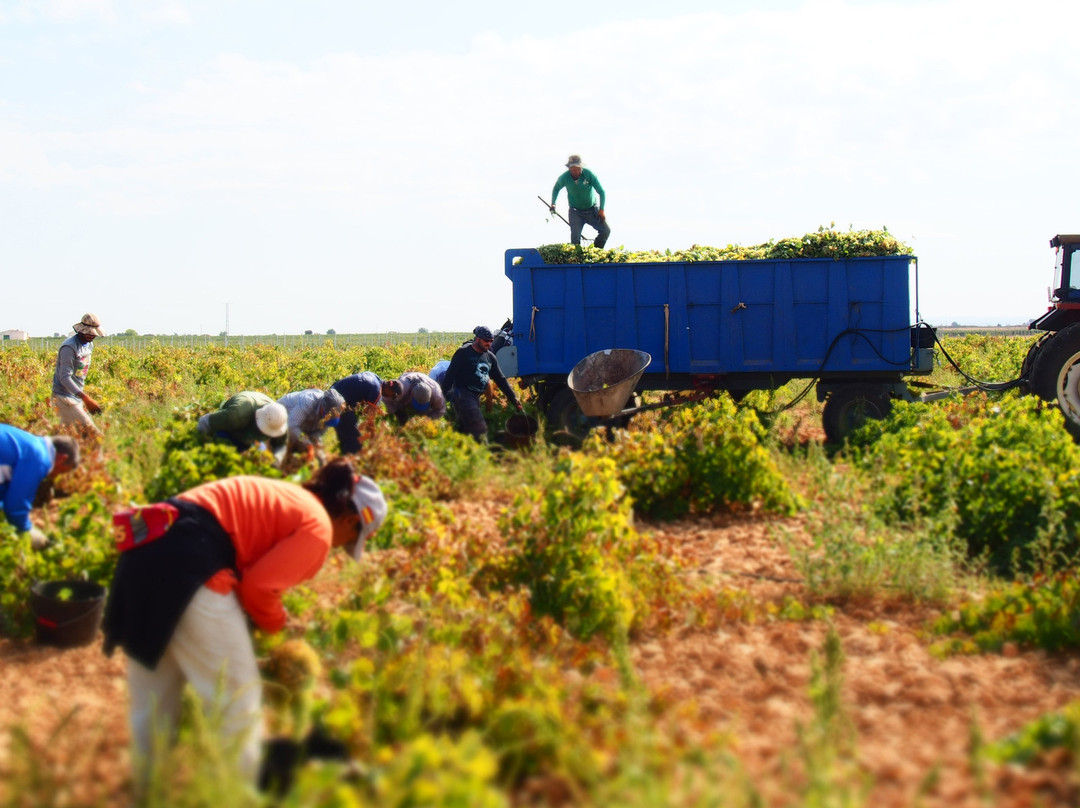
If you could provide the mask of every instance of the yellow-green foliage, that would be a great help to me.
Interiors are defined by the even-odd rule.
[[[1046,714],[1026,725],[1019,731],[985,747],[982,751],[988,758],[1003,763],[1026,764],[1034,762],[1042,752],[1057,748],[1063,748],[1069,751],[1075,760],[1080,747],[1080,702],[1073,702],[1059,712]]]
[[[830,607],[794,599],[762,604],[747,593],[713,590],[707,598],[688,584],[664,537],[634,529],[630,506],[658,515],[741,508],[788,512],[801,506],[762,440],[765,434],[752,411],[738,411],[727,398],[651,414],[611,445],[593,439],[583,452],[492,453],[438,423],[417,418],[402,430],[384,420],[371,425],[358,466],[384,484],[392,513],[375,539],[394,548],[354,564],[331,560],[322,574],[340,576],[340,598],[294,589],[286,601],[292,617],[287,633],[302,635],[320,657],[291,680],[311,687],[312,704],[296,702],[360,761],[343,784],[341,767],[310,765],[282,805],[503,805],[545,802],[535,784],[552,785],[550,804],[610,805],[739,804],[740,796],[717,788],[717,756],[725,737],[700,735],[693,703],[677,708],[633,678],[624,643],[628,632],[723,621],[822,619]],[[891,498],[890,517],[916,520],[912,508],[949,510],[970,499],[971,532],[1022,509],[1024,490],[1039,498],[1035,537],[1062,539],[1076,519],[1071,470],[1079,465],[1056,413],[1031,406],[972,399],[969,404],[937,404],[944,421],[898,405],[895,418],[880,426],[881,453],[826,458],[822,481],[841,492],[876,488]],[[101,343],[89,383],[106,405],[104,443],[87,452],[117,480],[139,444],[152,442],[158,453],[144,457],[147,470],[172,451],[149,491],[160,497],[226,473],[276,473],[258,457],[194,439],[193,418],[238,389],[262,389],[274,396],[305,386],[324,387],[345,373],[367,368],[386,376],[431,366],[439,356],[394,349],[151,349],[143,356]],[[33,578],[74,574],[107,579],[112,562],[109,512],[130,498],[148,502],[141,485],[77,492],[50,512],[47,532],[62,544],[31,556],[28,539],[0,529],[0,576],[13,593]],[[859,800],[835,781],[849,752],[838,702],[840,648],[827,646],[824,667],[811,666],[814,719],[797,738],[811,783],[790,793],[798,804]],[[1030,591],[990,596],[987,628],[973,621],[950,629],[971,645],[980,630],[1017,642],[1063,647],[1072,643],[1074,580],[1063,576]],[[211,787],[220,781],[225,755],[188,733],[187,756],[169,759],[156,784],[159,804],[255,804]],[[0,351],[0,368],[19,382],[21,394],[0,400],[0,412],[31,418],[29,426],[56,422],[45,401],[54,356]],[[528,479],[496,529],[476,516],[492,505],[467,503],[487,484],[508,500],[511,480]],[[853,526],[840,563],[851,565],[847,550],[867,537],[883,556],[896,551],[874,519]],[[826,563],[839,533],[834,521],[819,531]],[[1031,536],[1030,523],[1019,520],[999,535]],[[879,576],[867,594],[873,596],[893,579]],[[860,478],[860,488],[843,489],[837,478]],[[1018,483],[1023,469],[1040,484]],[[175,424],[158,417],[176,408]],[[1014,483],[998,482],[996,468]],[[1014,504],[994,511],[1000,498]],[[822,250],[833,236],[821,233]]]
[[[116,558],[109,503],[116,504],[117,491],[107,485],[97,484],[90,492],[73,494],[62,501],[57,510],[55,522],[45,529],[51,543],[42,551],[31,550],[29,533],[19,534],[5,521],[0,518],[0,580],[4,581],[0,594],[0,635],[27,636],[33,631],[33,618],[29,605],[29,590],[36,582],[74,579],[87,580],[106,585],[111,580]]]
[[[455,431],[448,420],[415,417],[401,427],[384,418],[361,425],[361,434],[365,443],[357,461],[367,474],[381,481],[394,481],[401,490],[415,496],[423,496],[435,499],[448,499],[469,488],[489,473],[489,450],[470,437]]]
[[[288,349],[273,345],[179,347],[155,345],[137,350],[113,344],[106,338],[96,341],[86,389],[106,408],[98,423],[122,423],[128,410],[140,408],[147,402],[193,403],[204,412],[217,407],[224,399],[241,390],[261,390],[275,399],[291,391],[311,387],[326,389],[337,379],[361,371],[372,371],[384,378],[394,378],[406,371],[418,370],[426,372],[439,360],[450,357],[459,344],[424,347],[408,345],[335,347],[329,343],[319,348]],[[40,424],[56,421],[47,403],[56,359],[56,350],[13,346],[0,350],[0,374],[19,395],[0,399],[0,422],[41,432]]]
[[[287,600],[294,619],[308,621],[303,637],[320,655],[322,675],[312,665],[285,679],[312,687],[312,715],[295,715],[290,725],[297,731],[316,718],[362,765],[343,786],[338,767],[308,767],[284,805],[506,805],[509,793],[531,779],[559,783],[578,805],[589,802],[590,790],[640,766],[624,752],[630,714],[645,726],[653,717],[634,701],[627,665],[617,649],[627,631],[661,609],[677,612],[687,600],[669,557],[631,526],[629,504],[610,458],[564,457],[556,470],[542,449],[527,456],[538,483],[523,492],[510,523],[505,569],[500,538],[470,523],[467,508],[449,500],[470,496],[517,456],[506,453],[495,464],[488,450],[450,431],[445,424],[416,419],[402,430],[383,421],[371,428],[358,464],[385,486],[392,514],[377,536],[394,544],[374,562],[340,566],[347,595],[328,603],[296,592]],[[261,389],[274,396],[305,386],[324,387],[345,373],[367,368],[386,376],[431,366],[437,357],[381,349],[286,351],[266,347],[202,350],[153,348],[141,354],[112,348],[104,341],[96,350],[88,388],[106,405],[103,462],[116,469],[127,468],[131,449],[148,442],[158,451],[144,459],[151,485],[127,487],[124,497],[150,502],[216,477],[239,473],[276,474],[257,450],[239,456],[231,447],[202,441],[193,431],[193,419],[238,389]],[[167,758],[153,785],[157,805],[245,805],[221,781],[227,755],[211,746],[212,733],[181,736],[181,756]],[[91,548],[112,567],[110,514],[121,496],[115,491],[95,500],[65,500],[86,507],[90,525],[70,522],[72,544],[31,556],[27,541],[0,535],[0,555],[51,566],[0,570],[12,593],[37,574],[88,570],[77,551]],[[11,367],[42,400],[24,409],[42,424],[56,421],[44,403],[53,357],[27,354],[27,365]],[[543,558],[561,575],[550,594],[568,628],[590,639],[584,642],[533,606],[531,583],[545,576]],[[669,739],[661,732],[648,747],[648,779],[663,778],[678,762]],[[521,581],[495,587],[493,571],[525,571]],[[0,402],[7,413],[24,411],[20,401],[34,401],[29,394]],[[670,803],[640,798],[638,805]]]
[[[1075,526],[1080,518],[1080,449],[1062,428],[1062,416],[1056,408],[1046,408],[1038,399],[1008,394],[995,403],[981,395],[930,404],[897,403],[889,420],[872,421],[852,436],[850,444],[857,449],[859,468],[865,473],[879,475],[882,496],[878,501],[882,514],[890,520],[909,521],[924,513],[955,513],[955,534],[966,541],[973,555],[987,553],[994,569],[1002,573],[1052,566],[1070,558],[1078,548]]]
[[[724,396],[696,404],[673,408],[668,417],[649,430],[632,430],[610,443],[605,443],[598,434],[590,439],[589,450],[614,459],[620,478],[630,492],[636,509],[655,518],[676,519],[689,513],[756,508],[789,515],[802,505],[762,442],[764,432],[753,410],[736,407],[729,397]]]
[[[530,593],[532,609],[538,615],[549,615],[578,637],[586,638],[598,633],[611,639],[625,634],[634,618],[635,609],[630,583],[619,563],[620,558],[633,555],[638,536],[630,521],[631,508],[611,460],[570,454],[556,465],[554,477],[546,488],[528,487],[516,497],[513,509],[500,521],[506,536],[507,555],[502,573],[504,582],[525,587]]]
[[[615,677],[600,675],[591,680],[555,675],[573,666],[610,673],[608,653],[601,647],[583,647],[549,620],[535,620],[523,595],[483,595],[470,589],[447,586],[450,577],[442,577],[424,608],[423,619],[389,611],[385,606],[373,605],[372,593],[358,593],[356,601],[366,604],[363,610],[350,608],[353,602],[318,616],[318,628],[308,634],[336,651],[345,650],[348,661],[330,674],[337,687],[319,718],[326,727],[366,757],[375,757],[382,748],[408,743],[430,732],[457,734],[472,729],[482,732],[487,747],[497,755],[500,782],[516,782],[535,772],[563,772],[579,780],[596,780],[603,763],[592,750],[606,747],[625,703]],[[388,586],[386,579],[374,586]]]
[[[145,488],[146,502],[157,502],[162,501],[203,483],[238,475],[248,474],[281,479],[281,473],[274,465],[273,455],[269,451],[253,448],[241,454],[231,445],[209,442],[189,449],[175,449],[166,454],[158,473]]]
[[[1020,376],[1024,358],[1038,336],[1021,336],[1005,337],[982,334],[968,334],[961,337],[941,337],[941,344],[948,356],[970,377],[980,381],[1001,383],[1012,380]],[[969,382],[958,374],[939,349],[936,356],[938,367],[930,379],[947,386],[956,385],[965,386]]]
[[[953,635],[950,639],[938,645],[938,651],[953,652],[998,651],[1008,642],[1050,650],[1080,648],[1080,582],[1075,571],[1071,570],[1046,577],[1038,577],[1030,582],[1017,582],[990,592],[978,600],[966,603],[953,614],[943,616],[933,625],[936,633]]]
[[[467,805],[471,808],[502,808],[509,805],[507,798],[494,785],[498,762],[496,756],[487,749],[478,733],[468,732],[459,738],[422,736],[398,749],[386,751],[378,761],[380,768],[379,776],[373,780],[371,806],[401,805],[422,805],[434,808],[450,808]]]
[[[751,246],[728,245],[722,248],[696,245],[679,251],[664,250],[628,251],[622,248],[601,249],[591,246],[582,247],[566,244],[544,245],[538,249],[546,264],[729,261],[768,259],[827,258],[839,259],[912,254],[912,249],[895,238],[886,229],[878,230],[843,231],[822,227],[816,232]]]
[[[380,808],[384,806],[424,806],[428,808],[507,808],[511,803],[496,783],[497,760],[476,732],[467,732],[459,737],[423,735],[392,750],[388,748],[361,772],[346,772],[340,764],[306,767],[301,771],[292,797],[284,806],[323,806],[327,808]]]
[[[528,486],[516,497],[513,508],[499,521],[506,538],[506,553],[495,576],[501,583],[526,587],[534,613],[551,616],[577,637],[587,638],[597,634],[616,641],[649,612],[652,598],[662,591],[674,601],[679,588],[669,564],[650,537],[637,533],[632,524],[631,507],[613,459],[569,453],[557,462],[551,480],[543,486]]]
[[[328,808],[381,808],[385,806],[424,806],[430,808],[508,808],[510,801],[497,784],[498,760],[477,732],[469,731],[458,737],[422,735],[393,749],[387,748],[361,772],[346,772],[340,764],[303,768],[289,806],[324,806]]]

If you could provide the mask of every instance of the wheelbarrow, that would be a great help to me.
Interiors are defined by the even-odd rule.
[[[582,414],[588,417],[609,418],[622,412],[645,370],[651,362],[651,355],[641,350],[615,348],[596,352],[579,361],[568,376],[568,386],[573,393]]]

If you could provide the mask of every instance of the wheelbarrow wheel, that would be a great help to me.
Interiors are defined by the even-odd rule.
[[[595,423],[595,419],[586,416],[582,413],[572,390],[564,386],[553,398],[548,408],[547,424],[550,433],[565,432],[582,439],[586,437]]]

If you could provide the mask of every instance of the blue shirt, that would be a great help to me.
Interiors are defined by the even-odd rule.
[[[441,360],[429,371],[429,376],[437,383],[441,386],[447,370],[450,364],[450,360]]]
[[[3,501],[3,508],[8,521],[18,530],[24,532],[32,529],[29,515],[38,487],[50,472],[55,460],[55,449],[48,438],[33,435],[10,425],[0,424],[0,497]]]
[[[340,393],[349,407],[354,407],[361,402],[367,402],[376,406],[380,401],[382,381],[374,372],[361,372],[336,381],[331,387]]]

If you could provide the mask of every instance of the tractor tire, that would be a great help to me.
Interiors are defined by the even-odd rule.
[[[1057,402],[1064,416],[1064,426],[1075,442],[1080,443],[1080,362],[1073,364],[1065,375],[1064,383],[1058,393]]]
[[[884,419],[890,413],[892,404],[888,390],[875,384],[853,383],[834,389],[826,400],[822,416],[822,422],[828,443],[842,444],[850,434],[871,419]]]
[[[1048,339],[1039,341],[1029,377],[1029,386],[1032,393],[1047,401],[1057,400],[1059,390],[1069,369],[1080,360],[1080,323],[1075,323],[1051,335]]]
[[[1041,346],[1034,360],[1029,381],[1031,392],[1047,401],[1057,401],[1064,416],[1066,429],[1074,439],[1080,440],[1080,323],[1075,323],[1057,332],[1046,342],[1040,341]]]
[[[1022,394],[1030,394],[1034,392],[1032,388],[1032,377],[1034,365],[1037,358],[1043,347],[1055,334],[1052,332],[1041,335],[1030,347],[1022,363],[1020,375],[1021,382],[1018,388]]]

